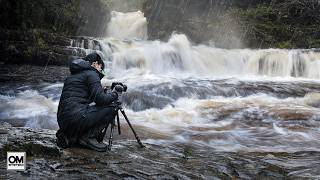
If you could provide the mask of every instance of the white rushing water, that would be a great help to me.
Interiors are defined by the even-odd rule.
[[[107,32],[107,36],[109,36],[120,39],[136,39],[147,40],[147,21],[144,15],[141,11],[126,13],[125,13],[113,11],[111,13],[111,19],[109,23],[108,24]]]
[[[124,98],[127,114],[140,133],[146,134],[143,139],[151,143],[189,142],[209,146],[218,150],[229,151],[290,151],[311,150],[318,151],[320,147],[320,110],[320,52],[314,49],[300,50],[266,49],[257,50],[247,49],[222,49],[207,45],[193,45],[184,34],[174,34],[167,42],[147,40],[147,21],[141,12],[122,13],[118,12],[112,12],[112,16],[107,33],[108,37],[100,40],[105,58],[107,75],[113,79],[103,79],[103,83],[107,84],[114,81],[120,81],[126,83],[129,89]],[[26,120],[26,126],[41,128],[57,129],[55,115],[62,85],[60,83],[32,90],[22,91],[14,96],[0,95],[1,109],[5,109],[0,114],[0,118],[9,121]],[[90,41],[90,49],[95,49],[95,41]],[[84,43],[80,42],[78,47],[85,48]],[[86,50],[87,54],[93,50]]]
[[[221,76],[259,76],[282,77],[299,77],[316,79],[320,79],[320,52],[313,50],[292,50],[270,49],[259,50],[243,49],[239,49],[227,50],[204,45],[192,45],[185,35],[181,34],[173,34],[168,42],[154,41],[119,41],[118,39],[110,38],[103,40],[104,43],[112,46],[105,46],[107,52],[111,52],[113,67],[115,72],[124,71],[133,71],[133,69],[146,73],[159,74],[181,74],[196,76],[218,77]]]

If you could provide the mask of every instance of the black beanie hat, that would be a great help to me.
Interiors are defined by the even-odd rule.
[[[105,65],[100,55],[95,52],[93,53],[91,53],[87,55],[87,56],[83,58],[84,60],[90,62],[91,65],[92,63],[97,61],[99,65],[100,64],[102,65],[102,69],[106,68],[105,67]]]

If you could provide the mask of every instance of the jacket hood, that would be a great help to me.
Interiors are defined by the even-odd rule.
[[[91,67],[89,62],[87,61],[82,60],[84,59],[75,59],[77,60],[73,60],[70,64],[70,70],[71,74],[75,74],[81,72],[85,70],[91,70],[92,67]]]
[[[75,59],[77,60],[73,60],[70,64],[70,71],[72,75],[87,70],[92,70],[96,72],[99,76],[99,77],[101,80],[104,76],[104,74],[103,74],[95,69],[95,68],[92,67],[89,62],[82,59]]]

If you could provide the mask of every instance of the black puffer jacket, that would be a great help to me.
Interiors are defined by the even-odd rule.
[[[71,75],[66,78],[60,99],[57,116],[58,121],[60,128],[64,123],[72,121],[76,122],[80,119],[85,117],[87,113],[91,112],[96,110],[95,106],[88,106],[93,102],[95,102],[97,106],[107,106],[117,99],[117,93],[104,93],[100,80],[103,78],[103,74],[97,71],[97,70],[90,66],[90,63],[81,59],[78,59],[71,62],[70,67]]]

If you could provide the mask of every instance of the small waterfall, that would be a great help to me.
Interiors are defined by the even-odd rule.
[[[103,50],[102,45],[99,41],[99,40],[93,38],[80,36],[78,37],[73,37],[70,41],[70,46],[66,48],[67,51],[71,51],[71,53],[70,54],[76,58],[83,57],[93,52],[100,52]],[[106,53],[102,53],[100,54],[104,54]]]
[[[128,13],[124,13],[113,11],[111,13],[112,17],[109,23],[107,31],[107,36],[114,37],[121,40],[137,39],[142,40],[147,40],[147,24],[146,19],[141,11],[134,12]],[[75,58],[83,57],[93,52],[99,52],[105,57],[103,57],[106,61],[110,60],[110,56],[114,51],[115,46],[111,43],[101,43],[100,39],[83,36],[78,36],[76,37],[72,37],[70,41],[70,46],[65,49],[71,55]]]
[[[108,24],[107,32],[107,36],[122,39],[137,39],[146,40],[147,38],[147,21],[144,15],[141,11],[126,13],[125,13],[113,11],[111,13],[111,19],[109,23]]]

